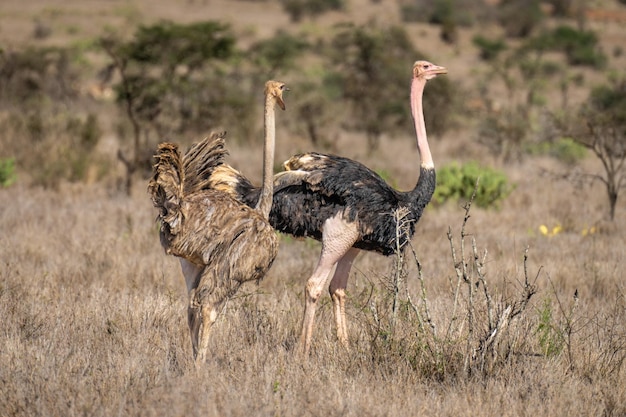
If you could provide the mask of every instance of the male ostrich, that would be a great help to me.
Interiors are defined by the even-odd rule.
[[[440,74],[447,74],[447,69],[422,60],[414,63],[410,99],[421,162],[419,179],[414,189],[408,192],[400,192],[390,187],[379,175],[360,163],[346,158],[313,152],[294,156],[284,163],[286,170],[275,176],[274,197],[269,221],[278,231],[300,237],[310,237],[322,241],[322,249],[318,263],[305,288],[305,305],[300,342],[301,352],[307,357],[310,348],[317,302],[332,271],[336,267],[329,289],[333,303],[338,340],[346,347],[348,343],[345,313],[345,292],[352,263],[360,249],[379,252],[387,256],[396,252],[396,223],[394,212],[398,209],[405,209],[407,214],[403,221],[409,221],[409,235],[401,238],[400,244],[403,248],[414,233],[415,223],[419,220],[435,189],[435,170],[427,139],[423,114],[422,97],[426,82]],[[233,170],[230,182],[227,187],[234,197],[249,204],[256,200],[259,191],[237,172]]]
[[[399,245],[403,247],[414,234],[415,224],[420,218],[435,189],[435,169],[428,143],[423,113],[422,97],[426,82],[440,74],[448,73],[445,68],[425,61],[417,61],[413,67],[413,77],[411,87],[411,106],[417,137],[417,144],[421,159],[420,174],[415,188],[407,192],[400,192],[389,186],[379,175],[360,163],[346,158],[318,153],[310,153],[293,156],[285,164],[286,171],[277,175],[273,204],[270,221],[277,230],[299,236],[309,236],[322,241],[322,248],[318,263],[305,288],[305,305],[300,342],[303,355],[308,355],[313,331],[316,306],[332,270],[336,267],[329,286],[329,291],[332,298],[338,339],[346,347],[348,343],[345,312],[345,292],[352,263],[360,249],[391,255],[396,252],[396,220],[393,213],[398,209],[404,208],[408,212],[405,221],[409,221],[409,236],[404,236]]]
[[[263,184],[254,209],[223,192],[212,188],[211,183],[225,156],[223,134],[214,134],[194,146],[181,158],[177,145],[170,143],[163,143],[158,146],[153,177],[148,186],[154,206],[159,209],[160,235],[162,245],[167,253],[179,257],[189,294],[188,317],[194,356],[198,364],[204,362],[207,354],[210,330],[226,300],[246,281],[262,279],[271,266],[277,254],[278,240],[275,232],[269,223],[268,218],[272,202],[273,182],[272,171],[273,167],[275,136],[275,104],[285,109],[282,94],[286,85],[275,81],[267,81],[265,88],[265,130]]]

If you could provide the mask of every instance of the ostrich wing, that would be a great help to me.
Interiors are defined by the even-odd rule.
[[[198,265],[204,265],[208,268],[216,268],[221,279],[238,282],[261,279],[269,269],[277,253],[278,247],[278,239],[273,229],[262,216],[253,209],[242,204],[224,193],[211,190],[206,190],[187,197],[181,207],[184,217],[180,233],[169,237],[167,244],[168,253],[185,258]],[[224,282],[217,285],[228,289],[230,284]]]
[[[354,247],[378,251],[384,254],[389,254],[394,250],[395,222],[391,219],[396,208],[406,203],[406,193],[398,192],[391,187],[376,173],[358,162],[342,157],[316,153],[309,153],[295,156],[285,163],[286,171],[280,173],[275,176],[274,198],[270,221],[277,230],[297,236],[306,236],[321,240],[324,223],[327,219],[340,215],[348,222],[357,222],[361,237]]]
[[[364,209],[369,205],[371,210],[378,212],[382,209],[392,209],[402,200],[403,194],[393,189],[376,173],[361,163],[347,158],[331,155],[316,153],[308,153],[294,156],[284,163],[286,170],[275,177],[275,193],[288,192],[289,187],[300,187],[306,192],[316,194],[326,201],[330,201],[343,206],[347,209],[349,219],[353,220],[356,215],[355,208]]]

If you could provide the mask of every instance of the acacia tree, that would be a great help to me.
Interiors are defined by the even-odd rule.
[[[585,177],[601,182],[604,186],[607,194],[609,205],[609,220],[614,220],[616,204],[620,193],[626,186],[626,78],[614,79],[611,84],[595,88],[592,92],[587,104],[582,106],[579,111],[569,118],[564,116],[557,119],[560,132],[570,137],[576,142],[588,148],[601,161],[604,173],[600,174],[584,174]]]
[[[480,50],[480,57],[488,62],[489,71],[485,76],[480,90],[482,99],[485,104],[485,114],[479,121],[478,141],[486,145],[491,152],[506,162],[521,160],[529,140],[536,136],[540,128],[537,122],[545,112],[546,84],[560,77],[563,106],[567,103],[568,84],[574,80],[567,76],[564,65],[553,60],[547,53],[555,51],[563,53],[564,57],[571,66],[589,66],[600,69],[607,59],[597,45],[597,38],[594,33],[579,31],[566,26],[560,26],[531,37],[516,48],[510,48],[501,40],[490,40],[483,37],[474,37],[474,43]],[[506,100],[501,99],[502,95],[493,93],[499,84],[506,90]]]
[[[123,146],[117,155],[126,168],[126,192],[130,193],[133,175],[146,161],[151,149],[151,134],[162,139],[171,134],[193,130],[202,131],[221,121],[222,103],[234,96],[221,91],[226,88],[222,82],[215,82],[216,78],[223,77],[223,73],[215,64],[208,70],[213,63],[228,60],[235,52],[235,39],[227,25],[215,22],[202,22],[185,25],[168,22],[164,22],[149,26],[140,26],[131,40],[124,41],[111,34],[103,37],[100,44],[111,60],[110,66],[119,73],[119,81],[115,86],[117,94],[117,102],[132,126],[132,145],[130,150]]]

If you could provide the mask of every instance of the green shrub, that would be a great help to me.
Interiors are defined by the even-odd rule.
[[[482,7],[482,0],[437,0],[433,1],[411,0],[399,0],[400,12],[400,16],[403,22],[421,22],[435,24],[451,24],[455,26],[461,26],[468,27],[473,25],[475,21],[481,20],[487,8]]]
[[[585,158],[587,150],[584,146],[569,138],[561,138],[555,141],[547,141],[529,145],[526,150],[532,155],[547,155],[567,164],[572,165]]]
[[[314,17],[316,16],[332,10],[342,10],[344,7],[344,0],[281,0],[284,9],[289,15],[292,21],[297,22],[306,16],[310,16]]]
[[[608,84],[594,87],[590,95],[590,104],[593,110],[604,114],[607,119],[613,124],[622,126],[626,124],[626,77],[622,76],[622,79],[617,78],[613,80]]]
[[[474,200],[474,204],[482,208],[487,208],[491,207],[498,208],[502,200],[508,196],[514,188],[509,182],[505,174],[496,170],[486,167],[481,167],[475,162],[471,162],[461,166],[454,164],[445,166],[437,171],[437,186],[433,198],[434,204],[442,204],[449,200],[469,200],[471,197],[478,179],[478,186]]]
[[[15,167],[15,158],[9,158],[7,159],[0,159],[0,187],[8,187],[13,184],[16,180]]]
[[[562,25],[557,27],[553,30],[545,33],[534,38],[529,41],[527,47],[539,50],[550,50],[559,51],[565,53],[569,64],[573,65],[588,66],[598,69],[605,68],[607,61],[607,57],[598,46],[598,39],[594,32],[590,31],[578,30],[569,26]]]
[[[505,41],[501,39],[495,40],[490,40],[480,35],[476,35],[472,40],[473,44],[480,50],[480,58],[486,61],[490,61],[496,59],[500,53],[507,48]]]
[[[565,344],[565,340],[562,333],[554,323],[551,299],[545,299],[542,309],[539,312],[539,322],[536,333],[538,337],[542,352],[545,356],[552,357],[556,356],[561,353]]]
[[[267,68],[268,74],[273,74],[279,71],[286,71],[294,67],[296,58],[304,52],[309,45],[305,40],[298,36],[293,36],[280,30],[274,37],[260,41],[253,45],[251,49],[253,54],[252,59],[260,68]]]

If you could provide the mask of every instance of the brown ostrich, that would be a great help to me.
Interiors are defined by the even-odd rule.
[[[308,280],[305,289],[305,304],[300,344],[302,354],[308,355],[312,338],[317,302],[333,271],[329,289],[333,304],[338,340],[345,346],[349,345],[345,314],[345,292],[352,263],[360,250],[375,251],[387,256],[396,253],[396,222],[393,212],[402,208],[408,215],[402,220],[408,222],[409,234],[401,239],[400,246],[404,247],[414,234],[415,224],[420,218],[435,189],[435,169],[427,139],[422,102],[423,92],[427,81],[447,72],[445,68],[426,61],[418,61],[414,63],[410,97],[412,113],[415,125],[418,149],[421,157],[420,174],[415,188],[407,192],[400,192],[391,187],[377,174],[359,162],[337,156],[313,152],[294,156],[284,163],[287,170],[276,175],[270,222],[276,230],[299,237],[311,237],[322,242],[322,249],[316,268]],[[220,181],[224,187],[233,197],[250,205],[258,198],[259,189],[253,186],[245,177],[231,169]]]
[[[236,292],[242,283],[253,280],[260,281],[270,268],[277,254],[278,239],[268,220],[272,199],[273,182],[272,173],[275,139],[275,104],[285,109],[282,94],[286,89],[284,83],[268,81],[265,87],[265,129],[263,181],[254,209],[240,202],[227,193],[212,188],[212,182],[217,179],[226,151],[224,147],[224,133],[214,134],[191,147],[182,158],[176,144],[163,143],[158,146],[153,177],[148,187],[154,206],[159,209],[160,239],[166,253],[179,257],[189,294],[188,317],[194,356],[198,365],[206,360],[210,329],[217,318],[226,300]]]

